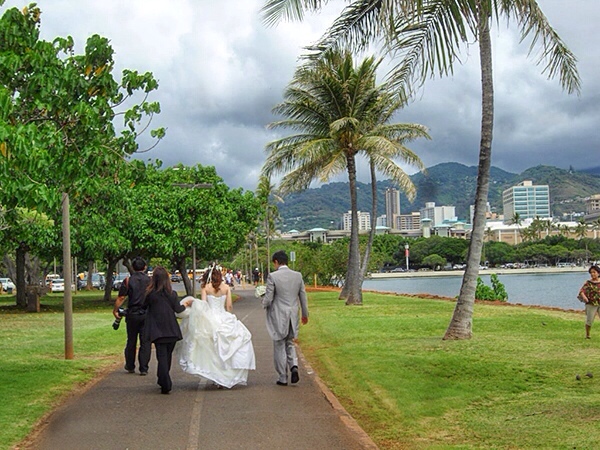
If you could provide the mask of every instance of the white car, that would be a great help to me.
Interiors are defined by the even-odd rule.
[[[14,290],[16,287],[12,280],[9,278],[0,278],[0,284],[2,285],[2,289],[3,291]]]
[[[51,281],[51,291],[54,292],[64,292],[65,285],[64,283],[64,279],[60,278]]]

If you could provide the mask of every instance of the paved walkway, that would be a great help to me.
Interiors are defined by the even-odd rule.
[[[378,448],[340,405],[302,358],[300,365],[300,383],[285,387],[277,386],[272,357],[272,343],[266,331],[264,314],[259,300],[254,297],[252,289],[235,290],[241,298],[234,306],[234,312],[252,332],[256,358],[257,370],[250,373],[247,386],[236,386],[232,389],[219,389],[204,380],[185,374],[175,363],[172,369],[173,389],[170,395],[161,395],[155,378],[156,362],[153,354],[149,375],[145,377],[126,373],[119,364],[119,369],[109,374],[83,393],[69,400],[48,418],[47,423],[38,435],[25,447],[38,450],[167,449],[207,450],[230,449],[336,449],[353,450]]]

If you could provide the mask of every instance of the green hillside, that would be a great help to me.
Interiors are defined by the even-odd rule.
[[[549,184],[551,199],[551,208],[556,218],[565,213],[585,211],[584,198],[592,194],[600,193],[600,176],[589,173],[561,169],[549,166],[539,166],[528,169],[520,174],[511,173],[495,167],[491,168],[489,199],[492,210],[502,214],[502,194],[503,190],[524,180],[531,180],[535,184]],[[410,176],[417,189],[417,194],[413,203],[409,203],[405,195],[401,194],[401,210],[403,214],[417,211],[424,206],[426,202],[435,202],[437,206],[448,205],[455,205],[458,218],[464,220],[469,219],[469,208],[474,200],[476,186],[477,166],[467,166],[457,163],[443,163],[427,169],[426,173],[418,173]],[[317,227],[328,228],[340,228],[343,213],[349,211],[350,207],[348,182],[336,182],[302,192],[289,195],[278,206],[282,220],[280,228],[285,231],[293,229],[301,231]],[[371,188],[369,184],[358,182],[358,206],[361,211],[371,211]],[[395,185],[389,180],[377,182],[378,200],[378,216],[385,213],[384,190]]]

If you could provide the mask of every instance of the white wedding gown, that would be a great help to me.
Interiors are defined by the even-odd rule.
[[[186,373],[206,378],[221,386],[230,388],[237,384],[245,385],[247,381],[248,370],[255,370],[255,356],[251,339],[251,333],[235,315],[225,310],[225,295],[217,297],[207,294],[207,301],[195,299],[190,307],[181,315],[182,319],[180,325],[184,339],[178,342],[175,351],[181,367]]]

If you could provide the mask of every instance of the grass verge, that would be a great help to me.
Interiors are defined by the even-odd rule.
[[[65,360],[63,299],[61,294],[50,294],[42,298],[42,313],[26,313],[14,307],[14,296],[0,296],[0,312],[2,325],[0,329],[0,411],[0,449],[9,449],[29,434],[37,422],[74,391],[86,385],[108,367],[120,360],[125,339],[125,326],[116,331],[112,329],[112,303],[103,302],[101,293],[96,292],[77,293],[73,298],[73,320],[74,360]]]
[[[309,326],[302,327],[300,339],[304,355],[349,412],[382,449],[600,449],[600,433],[596,423],[600,413],[600,332],[590,340],[583,339],[583,315],[542,309],[481,304],[475,306],[473,339],[466,341],[441,341],[454,307],[453,302],[365,292],[363,307],[346,307],[337,297],[337,292],[310,292],[309,297],[311,314]],[[42,314],[29,314],[13,310],[14,298],[0,296],[0,340],[0,448],[8,449],[25,437],[40,419],[72,392],[87,384],[105,369],[120,361],[125,335],[124,326],[116,332],[112,330],[112,304],[101,301],[101,293],[78,293],[74,298],[74,327],[75,359],[64,360],[64,320],[61,294],[44,296]]]
[[[313,367],[349,412],[382,449],[519,449],[600,448],[600,433],[597,422],[600,411],[600,354],[596,340],[584,340],[583,316],[572,312],[552,311],[531,308],[476,304],[474,316],[474,338],[466,341],[442,341],[443,336],[454,308],[454,302],[371,293],[364,293],[364,306],[346,307],[335,292],[315,292],[310,294],[310,325],[302,328],[301,343],[303,352]]]

